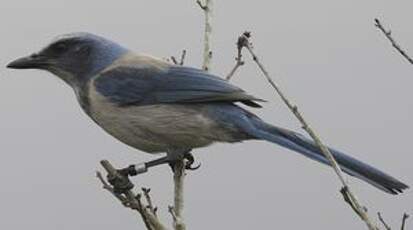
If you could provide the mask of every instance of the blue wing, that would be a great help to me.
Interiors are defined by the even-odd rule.
[[[121,106],[135,105],[135,106],[166,103],[192,103],[215,102],[240,102],[253,107],[262,107],[254,101],[264,101],[247,94],[248,93],[220,78],[198,69],[172,65],[164,69],[146,67],[142,68],[126,66],[120,66],[104,72],[94,79],[94,85],[97,91],[113,102]]]

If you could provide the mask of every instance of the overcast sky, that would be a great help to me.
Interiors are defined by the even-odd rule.
[[[195,1],[147,0],[119,1],[49,0],[30,1],[16,0],[2,0],[0,11],[1,40],[0,47],[0,118],[0,182],[0,229],[41,229],[45,230],[94,229],[104,230],[123,229],[142,229],[141,220],[136,214],[120,206],[101,186],[94,176],[99,160],[108,159],[118,166],[150,160],[154,157],[124,145],[105,133],[82,112],[71,89],[51,74],[39,71],[16,71],[3,68],[10,61],[39,49],[57,35],[77,31],[87,31],[108,37],[136,51],[149,53],[162,57],[179,54],[183,48],[188,50],[187,66],[200,66],[202,53],[203,15]],[[404,60],[374,26],[373,18],[380,17],[401,45],[413,55],[412,1],[356,0],[338,1],[324,0],[302,1],[251,1],[225,0],[215,2],[215,9],[213,41],[214,53],[212,73],[226,75],[234,63],[236,37],[244,30],[252,30],[255,50],[267,67],[326,143],[380,168],[408,184],[413,185],[412,161],[413,67]],[[203,162],[201,169],[188,175],[186,182],[185,218],[189,229],[365,229],[364,225],[343,201],[339,193],[339,183],[333,171],[292,152],[269,143],[251,141],[238,144],[219,144],[195,151],[196,160]],[[237,74],[233,82],[254,95],[269,100],[264,109],[252,110],[268,122],[300,131],[300,126],[267,84],[251,60],[247,58],[247,63]],[[375,218],[376,211],[381,211],[390,224],[398,229],[403,211],[413,213],[413,194],[410,189],[400,196],[389,195],[351,177],[353,189]],[[160,167],[134,179],[136,185],[150,187],[164,221],[170,223],[167,206],[172,204],[172,186],[171,173],[168,167]]]

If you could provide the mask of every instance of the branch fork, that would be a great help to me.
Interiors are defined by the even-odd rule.
[[[197,0],[196,2],[203,11],[204,9],[204,11],[208,10],[208,5],[207,4],[203,4],[200,0]]]
[[[239,36],[236,44],[237,48],[237,56],[235,57],[236,63],[232,70],[230,72],[226,77],[226,80],[229,81],[233,76],[238,69],[240,67],[246,63],[242,60],[242,50],[243,48],[248,46],[251,45],[249,41],[251,34],[250,32],[245,32]]]
[[[130,182],[126,175],[122,175],[119,171],[114,168],[110,162],[102,159],[101,164],[107,173],[107,176],[109,183],[104,179],[101,172],[97,171],[96,175],[102,184],[104,189],[114,196],[124,207],[129,208],[137,212],[141,217],[145,225],[148,230],[167,230],[166,226],[159,220],[157,213],[157,207],[153,205],[153,202],[151,197],[149,188],[141,188],[142,193],[137,193],[133,192],[133,186],[126,187],[121,184],[121,188],[115,188],[120,185],[118,181],[125,181]],[[174,164],[174,182],[175,186],[174,193],[174,200],[173,213],[170,209],[169,211],[172,216],[175,230],[185,230],[186,228],[182,215],[183,213],[184,196],[183,191],[184,187],[185,167],[185,160],[183,159]],[[142,200],[143,196],[145,199],[145,204]]]

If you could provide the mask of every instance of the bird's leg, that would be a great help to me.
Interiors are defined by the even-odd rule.
[[[108,182],[114,187],[114,191],[117,193],[123,193],[133,188],[133,185],[129,179],[129,176],[134,176],[147,172],[150,167],[153,167],[158,165],[165,164],[171,162],[170,157],[167,156],[147,162],[133,165],[129,165],[128,167],[120,169],[117,170],[118,174],[118,176],[109,176],[108,174]]]
[[[134,176],[145,173],[147,172],[149,168],[160,165],[169,163],[173,171],[175,165],[178,160],[186,159],[187,161],[185,164],[185,169],[190,170],[196,170],[202,165],[200,164],[193,166],[195,159],[189,150],[182,154],[168,154],[167,156],[150,161],[138,164],[129,165],[128,167],[117,170],[122,177],[120,182],[120,179],[112,178],[108,181],[118,190],[121,191],[130,189],[131,184],[128,177],[130,176]]]
[[[188,160],[185,164],[185,169],[190,170],[196,170],[200,168],[201,164],[193,166],[195,159],[189,150],[182,154],[168,154],[167,156],[156,159],[151,161],[138,164],[129,165],[128,167],[117,170],[121,177],[108,178],[109,183],[114,186],[115,192],[120,193],[124,192],[133,188],[133,184],[129,181],[129,176],[134,176],[145,173],[147,172],[149,168],[160,165],[165,164],[169,164],[173,171],[175,165],[177,161],[184,159]]]
[[[160,165],[165,164],[171,162],[171,160],[169,156],[165,156],[154,160],[138,164],[129,165],[128,167],[121,169],[118,170],[119,173],[125,176],[135,176],[139,174],[142,174],[147,172],[149,168]]]

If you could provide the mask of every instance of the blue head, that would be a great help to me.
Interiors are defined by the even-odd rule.
[[[18,59],[8,64],[7,68],[22,69],[39,69],[46,70],[54,74],[75,88],[79,87],[89,79],[128,51],[126,49],[115,43],[99,36],[88,33],[73,33],[65,35],[59,36],[48,45],[40,51],[29,56]]]

